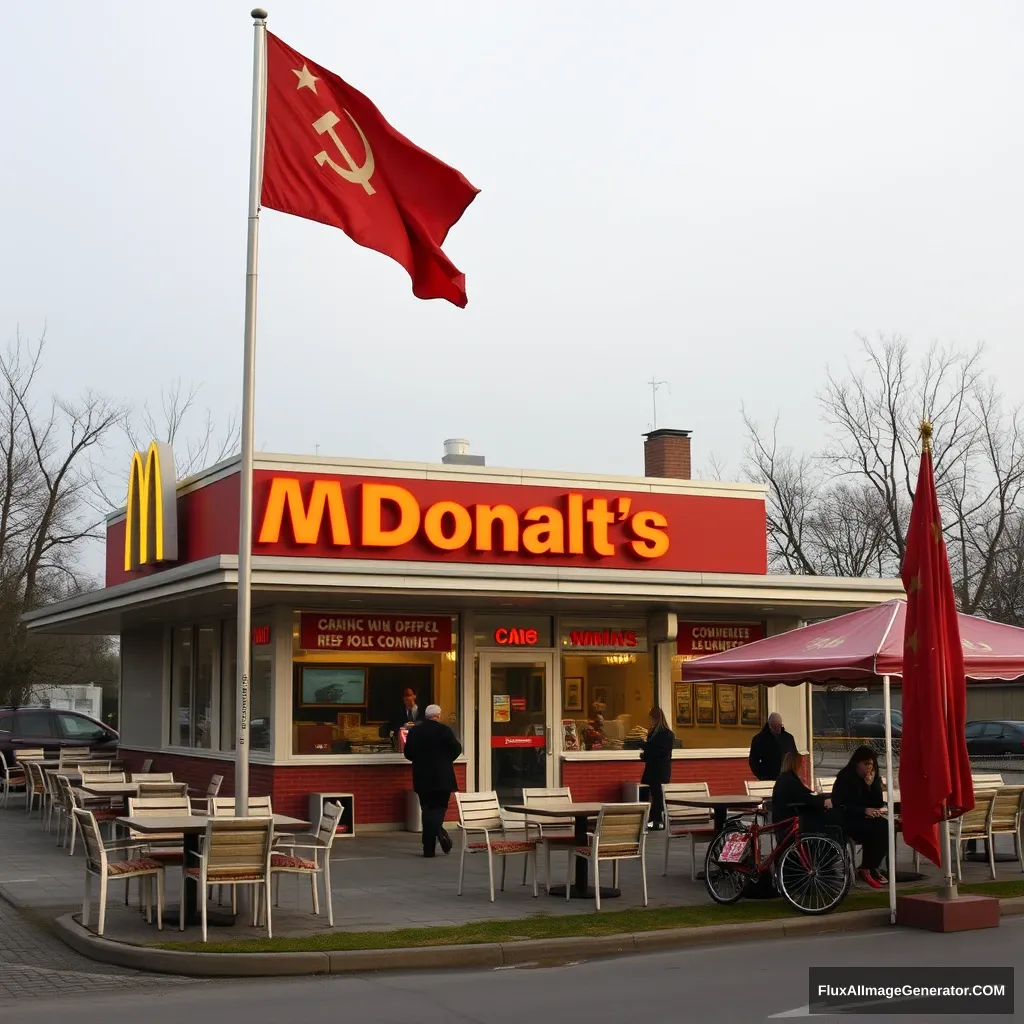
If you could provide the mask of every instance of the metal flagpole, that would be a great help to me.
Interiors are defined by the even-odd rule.
[[[254,9],[251,13],[254,20],[254,50],[244,331],[243,382],[242,410],[237,597],[238,602],[237,633],[236,748],[234,791],[236,816],[247,817],[249,790],[249,741],[251,641],[251,581],[254,436],[255,360],[259,210],[265,130],[266,76],[266,10]]]
[[[892,741],[890,676],[886,675],[883,679],[883,691],[886,767],[888,842],[888,868],[890,923],[896,924],[896,846],[895,829],[893,763],[893,745]]]

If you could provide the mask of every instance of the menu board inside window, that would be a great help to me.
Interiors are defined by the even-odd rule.
[[[734,726],[738,724],[737,698],[737,686],[733,684],[716,684],[716,696],[718,723],[724,726]]]
[[[758,686],[739,686],[740,724],[749,727],[761,727],[763,718],[761,704],[762,687]]]
[[[714,684],[708,683],[698,683],[694,685],[696,710],[696,724],[701,725],[715,725],[715,701]]]
[[[690,726],[694,725],[693,700],[693,685],[688,683],[675,683],[674,688],[674,709],[675,725],[680,726]]]

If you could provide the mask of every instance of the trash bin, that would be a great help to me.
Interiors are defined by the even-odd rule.
[[[408,791],[406,801],[406,810],[405,829],[407,832],[418,833],[422,833],[422,817],[419,799],[415,792]]]

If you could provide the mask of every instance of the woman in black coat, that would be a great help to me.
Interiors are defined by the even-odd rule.
[[[649,714],[649,730],[646,740],[641,741],[641,760],[645,765],[641,782],[649,787],[651,811],[648,827],[655,830],[665,829],[664,816],[665,811],[663,785],[670,782],[672,765],[671,755],[674,744],[674,735],[661,708],[652,707]]]
[[[863,847],[862,864],[857,874],[864,883],[874,888],[880,888],[887,883],[879,869],[888,852],[888,831],[887,814],[876,755],[870,747],[862,746],[855,750],[848,763],[837,775],[832,791],[832,801],[842,814],[844,833]]]
[[[786,754],[782,764],[782,769],[774,785],[771,800],[772,822],[777,823],[792,818],[810,816],[821,819],[821,823],[827,823],[826,813],[833,805],[831,800],[821,795],[813,793],[804,783],[801,777],[805,760],[803,755],[791,752]]]

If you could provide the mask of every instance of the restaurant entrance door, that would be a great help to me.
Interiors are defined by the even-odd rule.
[[[554,785],[554,759],[552,755],[552,736],[550,703],[554,671],[554,654],[540,655],[534,652],[518,654],[503,652],[499,654],[481,653],[479,662],[480,696],[480,785],[482,790],[496,790],[503,804],[520,801],[523,788],[544,788]]]

